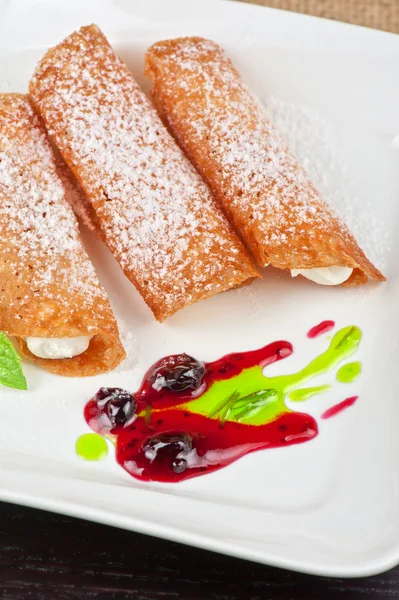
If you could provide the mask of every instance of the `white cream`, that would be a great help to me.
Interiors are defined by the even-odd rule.
[[[26,344],[31,353],[40,358],[49,359],[60,359],[71,358],[81,354],[87,350],[92,336],[77,336],[79,337],[63,338],[51,338],[29,337],[26,338]]]
[[[300,275],[318,284],[323,285],[332,286],[341,284],[349,279],[353,271],[353,268],[338,266],[307,269],[295,269],[291,270],[291,276],[294,277]]]

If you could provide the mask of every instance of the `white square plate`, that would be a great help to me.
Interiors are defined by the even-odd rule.
[[[398,298],[399,150],[390,144],[399,131],[399,36],[235,2],[167,0],[13,0],[0,3],[0,91],[25,91],[33,68],[48,46],[56,43],[79,26],[95,22],[101,27],[142,84],[149,88],[141,73],[145,48],[155,41],[181,35],[200,35],[214,39],[229,51],[252,90],[265,101],[271,94],[289,107],[304,106],[306,115],[318,114],[332,126],[340,141],[338,156],[346,170],[324,173],[323,164],[311,162],[325,146],[316,117],[307,129],[292,130],[289,118],[285,128],[301,155],[301,141],[307,164],[330,195],[347,193],[343,186],[350,182],[356,234],[377,244],[377,266],[383,268],[389,282],[357,289],[324,288],[270,269],[263,280],[248,289],[229,292],[183,310],[163,324],[156,324],[147,308],[105,249],[91,239],[87,240],[94,260],[118,316],[129,357],[115,373],[83,380],[59,379],[26,363],[29,392],[0,389],[2,432],[0,440],[1,499],[69,514],[283,567],[328,575],[361,576],[384,570],[399,562],[399,405],[397,400],[399,331]],[[88,430],[81,414],[86,400],[102,385],[116,385],[135,390],[147,366],[163,355],[183,351],[208,361],[234,350],[254,349],[278,338],[293,341],[296,353],[283,363],[293,371],[327,347],[325,337],[308,341],[305,331],[323,319],[334,319],[338,326],[357,324],[365,334],[357,356],[363,363],[362,377],[352,385],[334,384],[332,391],[307,403],[306,411],[319,420],[320,435],[310,443],[254,453],[217,472],[176,484],[144,484],[130,478],[115,462],[111,454],[102,463],[85,463],[77,458],[73,449],[77,436]],[[353,408],[326,422],[318,419],[325,408],[354,393],[360,398]]]

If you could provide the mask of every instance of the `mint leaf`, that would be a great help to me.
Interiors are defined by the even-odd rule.
[[[3,332],[0,332],[0,384],[5,386],[22,390],[27,390],[27,385],[25,377],[22,371],[21,363],[21,359],[11,342]]]
[[[241,422],[245,420],[249,420],[258,415],[266,407],[272,403],[278,401],[278,392],[274,389],[268,389],[254,392],[244,397],[240,397],[240,392],[236,390],[211,409],[208,415],[209,418],[218,418],[223,426],[226,420]]]
[[[218,404],[209,412],[208,417],[211,418],[215,417],[218,413],[227,413],[228,412],[231,400],[234,398],[235,402],[239,396],[239,394],[237,390],[234,391],[234,392],[225,398]]]
[[[239,422],[245,419],[249,419],[257,415],[267,406],[272,402],[278,401],[278,392],[274,389],[267,389],[258,391],[238,399],[232,407],[231,410],[232,417]]]

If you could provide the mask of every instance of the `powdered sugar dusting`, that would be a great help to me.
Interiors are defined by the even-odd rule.
[[[81,306],[92,307],[95,301],[99,309],[107,299],[81,243],[76,219],[66,200],[66,191],[56,169],[56,165],[50,145],[38,118],[34,113],[26,97],[17,95],[2,95],[0,99],[0,216],[1,228],[0,251],[3,258],[0,269],[0,279],[3,301],[7,303],[6,310],[16,304],[15,315],[28,309],[34,296],[42,302],[47,299],[56,304],[59,310],[64,306],[66,310],[75,311],[70,299],[77,295]],[[18,297],[18,288],[23,295]]]
[[[125,271],[153,309],[159,304],[159,312],[165,316],[183,305],[241,282],[255,273],[205,185],[170,137],[150,103],[97,28],[92,26],[84,28],[71,36],[43,59],[31,83],[31,94],[42,115],[55,142],[79,179],[97,214],[102,232],[108,245]]]
[[[267,115],[287,142],[289,147],[302,164],[324,199],[349,227],[362,247],[370,258],[383,268],[387,254],[389,250],[388,238],[384,224],[374,217],[372,207],[355,197],[351,189],[350,181],[346,167],[341,157],[339,136],[336,128],[316,111],[293,103],[283,101],[272,96],[263,102]]]
[[[127,357],[117,369],[118,373],[130,372],[140,364],[142,355],[141,346],[139,342],[139,338],[128,323],[121,319],[119,321],[119,330],[122,343],[127,353]]]
[[[94,233],[97,231],[98,227],[97,219],[92,206],[74,177],[59,153],[58,149],[52,144],[53,151],[58,167],[58,172],[64,188],[66,198],[81,223],[88,229]]]

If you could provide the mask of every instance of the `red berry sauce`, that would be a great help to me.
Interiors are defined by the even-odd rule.
[[[166,357],[157,362],[148,370],[138,391],[132,394],[117,388],[102,388],[87,404],[84,412],[86,421],[93,430],[103,435],[112,435],[115,442],[117,462],[136,478],[149,481],[175,482],[217,470],[253,451],[302,443],[316,436],[318,432],[317,424],[311,415],[285,410],[271,421],[254,425],[216,418],[190,411],[190,403],[197,399],[216,382],[237,377],[246,369],[257,366],[264,367],[289,356],[292,352],[292,345],[286,341],[278,341],[255,351],[230,354],[214,362],[202,363],[184,354]]]

